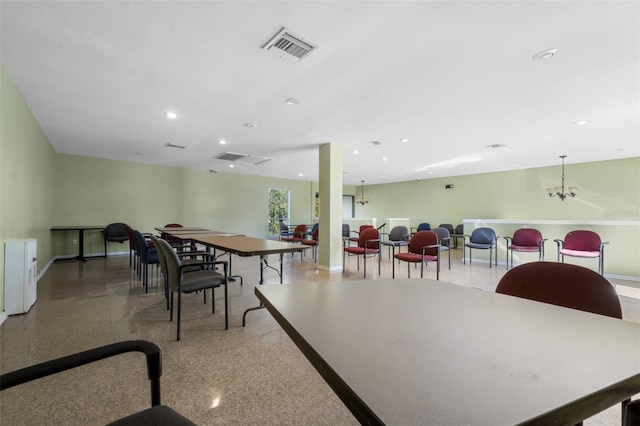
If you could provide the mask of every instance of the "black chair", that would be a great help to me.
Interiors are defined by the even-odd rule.
[[[484,227],[474,229],[471,235],[465,235],[465,242],[467,237],[470,240],[464,244],[463,263],[466,264],[466,249],[468,246],[470,254],[469,259],[471,264],[471,255],[472,249],[482,249],[489,250],[490,254],[489,266],[491,267],[493,252],[495,249],[495,263],[497,267],[497,237],[494,230],[492,228]]]
[[[160,348],[151,342],[140,340],[136,341],[125,341],[107,345],[55,359],[0,375],[0,391],[25,383],[118,355],[130,352],[143,352],[146,357],[147,371],[148,377],[151,382],[151,408],[139,412],[125,417],[108,424],[121,426],[128,425],[174,425],[178,426],[195,424],[172,409],[161,404],[160,378],[162,374],[162,361]],[[43,424],[47,421],[43,420]]]
[[[142,279],[145,289],[145,293],[148,293],[148,285],[149,265],[159,265],[160,261],[157,252],[157,248],[149,244],[144,235],[137,230],[132,230],[134,235],[135,243],[135,250],[138,257],[138,276]]]
[[[126,228],[127,225],[123,223],[112,223],[107,226],[102,232],[103,236],[105,258],[107,255],[107,241],[116,242],[122,244],[129,239]]]
[[[454,248],[457,249],[458,247],[458,240],[461,239],[463,240],[463,245],[464,243],[464,225],[462,224],[458,224],[455,228],[451,235],[454,244]]]
[[[212,313],[215,313],[215,298],[214,289],[219,287],[224,286],[225,329],[228,329],[228,261],[208,261],[202,263],[203,267],[211,269],[203,269],[186,273],[184,269],[193,267],[193,265],[183,265],[181,260],[177,253],[172,249],[170,244],[164,240],[160,239],[158,248],[162,250],[167,263],[168,281],[170,293],[170,321],[173,321],[174,299],[174,293],[178,292],[177,315],[177,333],[176,337],[179,342],[180,338],[181,312],[182,293],[187,294],[202,290],[206,292],[207,288],[212,290]],[[214,268],[217,266],[223,266],[224,273],[217,272]]]

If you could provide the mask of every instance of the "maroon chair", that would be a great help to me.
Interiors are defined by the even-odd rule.
[[[622,313],[619,298],[613,286],[601,275],[590,269],[575,265],[552,262],[531,262],[516,267],[506,272],[500,280],[495,292],[579,310],[621,319]]]
[[[379,276],[380,274],[380,236],[379,232],[376,228],[372,227],[363,230],[359,233],[358,246],[350,246],[348,240],[343,241],[344,246],[343,251],[343,274],[345,270],[345,264],[346,255],[356,255],[358,263],[357,265],[359,271],[359,260],[361,255],[363,257],[364,265],[364,276],[366,279],[366,257],[378,255]]]
[[[348,239],[348,243],[354,242],[354,243],[358,244],[360,235],[364,230],[374,228],[374,226],[372,225],[362,225],[359,227],[359,231],[350,231],[350,233],[354,233],[358,235],[357,236],[349,237]]]
[[[182,241],[178,238],[169,235],[165,233],[161,233],[161,238],[165,240],[170,243],[169,244],[173,246],[182,245]],[[163,226],[166,228],[181,228],[184,226],[183,225],[176,223],[170,223]]]
[[[604,247],[609,242],[602,242],[599,235],[593,231],[585,230],[577,230],[569,232],[566,236],[564,240],[555,239],[558,250],[558,262],[564,263],[564,256],[583,258],[599,258],[598,269],[598,273],[603,274],[603,265],[604,259],[603,255]]]
[[[305,239],[301,240],[301,244],[312,247],[313,249],[313,257],[315,262],[317,262],[317,256],[318,234],[318,226],[316,226],[311,236],[311,239]],[[303,251],[302,253],[301,251],[301,261],[302,259]]]
[[[506,266],[509,270],[509,253],[511,253],[511,267],[513,267],[513,252],[525,252],[538,253],[539,261],[544,261],[544,242],[547,240],[543,238],[541,233],[537,229],[529,228],[522,228],[515,231],[513,237],[504,237],[507,243],[507,261]]]
[[[410,278],[410,263],[421,263],[421,279],[423,276],[424,268],[424,264],[429,261],[435,261],[437,264],[437,280],[439,280],[440,262],[440,246],[437,234],[434,231],[428,230],[416,232],[410,239],[407,253],[399,253],[394,255],[395,259],[406,262],[408,267],[408,278]],[[395,278],[395,260],[392,264],[392,278]]]
[[[306,238],[307,225],[301,224],[296,226],[291,236],[285,236],[281,238],[282,241],[292,243],[302,243],[300,242]]]

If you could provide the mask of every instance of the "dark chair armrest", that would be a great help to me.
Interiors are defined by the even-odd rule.
[[[0,378],[0,390],[4,390],[15,386],[87,364],[120,354],[137,351],[145,354],[146,358],[148,377],[151,382],[151,405],[156,406],[160,404],[160,384],[159,379],[162,374],[160,349],[156,344],[146,341],[139,340],[119,342],[107,345],[55,359],[3,374]]]

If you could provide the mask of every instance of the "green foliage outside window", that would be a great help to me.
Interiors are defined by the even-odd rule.
[[[280,235],[280,220],[288,221],[289,213],[289,195],[290,191],[286,189],[273,189],[269,189],[269,224],[268,235]]]

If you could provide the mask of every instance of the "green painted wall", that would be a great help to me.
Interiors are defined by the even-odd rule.
[[[189,226],[199,226],[263,238],[267,236],[268,214],[268,189],[273,188],[289,189],[291,193],[291,223],[312,223],[312,191],[310,182],[267,178],[208,171],[61,154],[58,155],[57,182],[55,225],[104,225],[114,222],[124,222],[143,232],[153,232],[155,227],[174,222]],[[70,255],[77,252],[77,248],[71,244],[71,240],[78,237],[76,232],[69,232],[54,236],[57,255]],[[103,245],[100,232],[86,233],[85,252],[89,254],[102,253]],[[124,246],[110,242],[107,249],[111,252],[129,250]]]
[[[264,238],[267,228],[267,197],[269,188],[291,189],[292,223],[312,223],[314,199],[318,187],[317,183],[239,175],[78,156],[55,153],[5,69],[0,67],[0,240],[34,237],[38,239],[39,271],[55,256],[73,255],[77,254],[76,233],[50,233],[49,228],[56,225],[102,225],[122,221],[148,233],[156,226],[172,222],[237,232]],[[640,277],[640,158],[566,165],[567,184],[580,187],[579,197],[562,201],[546,196],[545,188],[560,183],[560,166],[399,183],[365,186],[366,194],[372,201],[365,206],[356,205],[356,218],[377,217],[380,224],[387,217],[409,217],[412,227],[425,220],[435,226],[440,223],[461,223],[463,219],[518,219],[600,221],[613,221],[622,225],[591,226],[611,243],[606,249],[605,271],[609,274]],[[88,254],[103,252],[100,232],[89,232],[84,250]],[[548,239],[562,238],[571,227],[543,226],[543,233]],[[502,226],[498,235],[511,235],[518,225]],[[126,252],[128,246],[110,243],[109,252]],[[555,244],[547,242],[547,259],[555,259]],[[359,188],[345,185],[344,194],[356,194]],[[452,183],[454,189],[444,190],[442,185]],[[0,277],[4,263],[0,261]]]
[[[380,225],[386,217],[406,217],[411,219],[411,226],[416,226],[421,222],[429,222],[433,228],[442,223],[451,223],[454,227],[465,219],[506,219],[531,220],[548,220],[585,222],[589,225],[530,225],[540,229],[549,240],[546,244],[546,260],[555,260],[557,251],[553,238],[562,239],[571,229],[591,229],[599,233],[603,239],[610,242],[605,251],[605,273],[616,275],[640,277],[640,158],[565,165],[566,184],[579,187],[579,196],[562,201],[547,195],[546,188],[560,185],[561,167],[557,166],[399,183],[366,186],[365,191],[371,202],[364,206],[356,205],[356,218],[377,218]],[[496,229],[499,236],[511,236],[516,229],[523,226],[517,224],[502,226],[488,224]],[[499,246],[499,260],[505,260],[504,241]],[[443,189],[444,184],[454,184],[454,189]],[[591,261],[586,265],[596,265],[595,261]]]
[[[38,243],[38,271],[42,270],[53,256],[49,228],[54,216],[56,186],[55,177],[56,154],[5,68],[0,63],[0,243],[0,277],[4,289],[4,242],[8,240],[28,238],[36,238]],[[0,295],[0,307],[4,307],[4,290]]]

